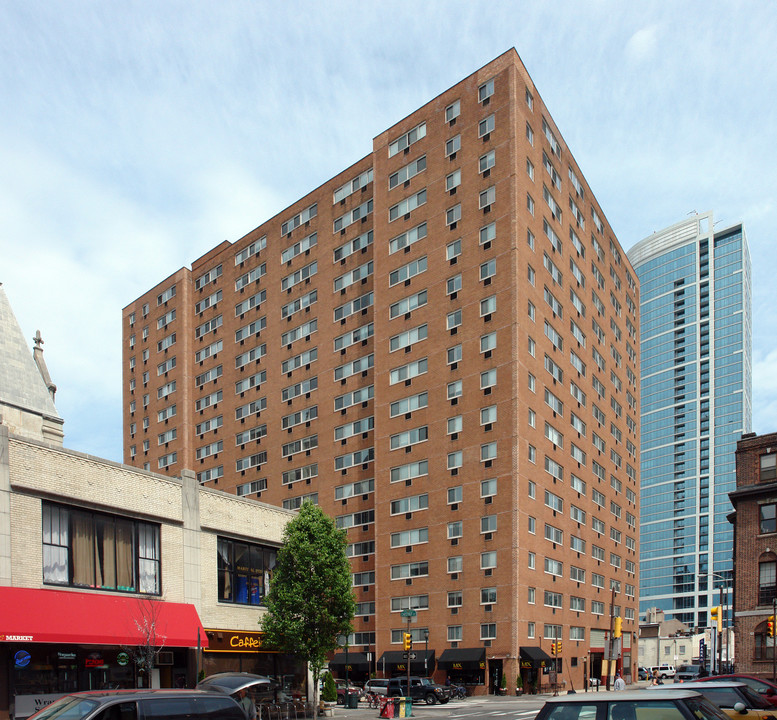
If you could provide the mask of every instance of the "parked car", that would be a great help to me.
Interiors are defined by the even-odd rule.
[[[198,690],[217,692],[230,696],[238,703],[240,699],[238,692],[243,689],[256,706],[265,703],[271,703],[287,699],[276,681],[269,677],[243,672],[223,672],[211,675],[200,681],[197,685]]]
[[[66,695],[30,716],[36,720],[103,720],[107,718],[120,718],[124,720],[139,720],[145,718],[168,718],[176,720],[183,718],[201,718],[209,720],[247,720],[240,706],[227,694],[208,691],[190,690],[112,690],[79,692]]]
[[[777,712],[769,702],[746,684],[732,681],[696,681],[683,684],[684,690],[695,690],[722,709],[730,717],[739,720],[748,717],[758,720],[777,720]]]
[[[668,664],[663,664],[658,666],[649,666],[645,669],[647,669],[650,677],[652,678],[654,671],[658,671],[658,676],[662,679],[673,678],[676,673],[675,666]]]
[[[389,680],[386,694],[390,697],[410,697],[414,703],[422,701],[431,706],[437,702],[444,704],[448,702],[451,696],[451,690],[434,682],[429,678],[411,676],[409,692],[407,686],[407,678],[393,678]]]
[[[714,676],[709,676],[705,678],[700,678],[700,681],[710,682],[711,681],[732,681],[743,682],[757,692],[773,706],[777,706],[777,684],[768,679],[749,674],[739,673]]]
[[[564,695],[548,699],[537,715],[536,720],[633,720],[651,719],[656,720],[728,720],[727,716],[717,707],[697,692],[678,689],[669,690],[662,687],[656,687],[649,691],[644,689]]]
[[[691,681],[701,678],[706,672],[706,668],[704,666],[696,664],[691,664],[687,665],[678,666],[675,678],[675,682],[680,682]]]
[[[342,705],[347,705],[346,700],[346,695],[351,696],[361,697],[363,693],[363,690],[357,686],[349,683],[346,689],[345,680],[336,680],[337,690],[337,704]]]
[[[384,679],[374,678],[365,683],[364,689],[365,693],[372,693],[382,695],[387,695],[387,688],[389,681],[388,679]]]
[[[638,667],[637,680],[645,680],[649,679],[650,675],[646,667]]]

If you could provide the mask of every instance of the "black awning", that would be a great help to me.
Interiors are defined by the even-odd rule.
[[[347,664],[349,670],[358,671],[370,671],[369,662],[366,654],[359,652],[348,652],[346,661],[346,653],[336,653],[329,661],[330,668],[344,669]]]
[[[522,668],[543,668],[551,664],[552,658],[541,648],[537,646],[520,646],[520,664]]]
[[[479,647],[477,648],[465,648],[447,649],[443,651],[438,664],[441,669],[452,670],[463,669],[461,670],[485,669],[485,648]]]
[[[425,669],[429,675],[435,670],[435,650],[413,650],[411,654],[416,656],[410,660],[410,670],[412,674],[419,675],[423,675]],[[405,651],[385,651],[381,656],[378,662],[379,667],[385,666],[387,672],[406,671],[408,661],[405,657]],[[426,655],[426,663],[423,662]]]

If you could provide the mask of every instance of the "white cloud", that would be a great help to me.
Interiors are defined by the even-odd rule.
[[[625,46],[625,53],[628,60],[638,63],[644,63],[652,59],[655,55],[657,46],[659,26],[655,23],[637,30],[628,40]]]

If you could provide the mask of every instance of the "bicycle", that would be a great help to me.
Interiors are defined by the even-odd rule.
[[[367,693],[365,695],[369,708],[374,709],[380,709],[380,695],[376,693]]]

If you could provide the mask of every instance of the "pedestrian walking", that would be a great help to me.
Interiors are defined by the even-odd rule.
[[[616,672],[616,677],[614,683],[614,691],[622,691],[626,689],[626,685],[624,680],[620,672]]]

